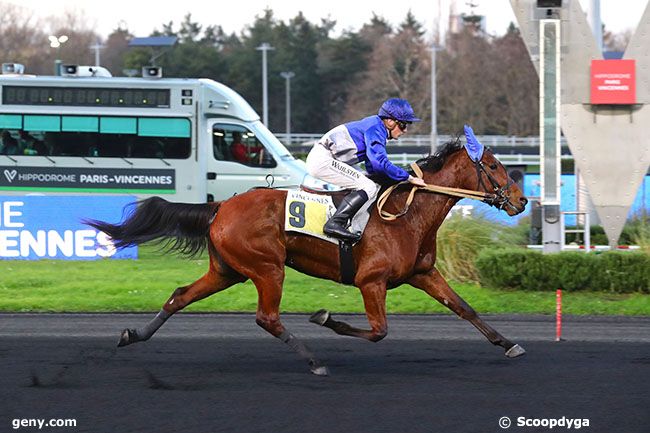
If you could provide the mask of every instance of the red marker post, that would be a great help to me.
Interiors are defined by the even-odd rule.
[[[562,290],[557,288],[556,293],[556,337],[555,341],[561,341],[562,325]]]

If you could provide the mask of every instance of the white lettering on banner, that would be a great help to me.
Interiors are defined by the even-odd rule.
[[[172,184],[172,176],[157,176],[135,175],[118,175],[113,178],[116,183],[125,184],[142,184],[167,185]]]
[[[4,201],[2,207],[2,225],[5,227],[24,227],[24,223],[18,222],[12,222],[11,217],[13,216],[18,217],[22,216],[22,212],[18,211],[12,211],[12,207],[24,206],[24,202],[14,201]]]
[[[50,174],[30,173],[25,174],[19,174],[17,178],[21,181],[29,182],[33,181],[46,182],[67,182],[76,183],[76,175],[74,174],[67,175],[57,174]]]
[[[595,78],[601,78],[599,79],[606,78],[624,78],[629,79],[631,78],[631,74],[627,73],[599,73],[594,75]]]
[[[102,183],[106,184],[109,183],[109,176],[107,175],[89,175],[81,174],[80,177],[80,182],[83,183]]]
[[[115,246],[111,238],[107,234],[103,232],[99,232],[96,237],[97,241],[98,247],[95,251],[97,255],[104,258],[113,256],[116,252]]]
[[[65,230],[63,237],[57,232],[53,230],[48,232],[48,255],[51,257],[55,257],[57,254],[57,249],[59,249],[64,256],[69,257],[73,255],[74,248],[73,237],[73,232],[70,230]]]
[[[31,206],[27,198],[20,201],[0,201],[0,259],[8,259],[23,258],[27,259],[50,258],[73,258],[84,259],[101,257],[106,258],[114,256],[117,252],[113,242],[106,234],[87,227],[79,227],[76,218],[67,225],[67,221],[53,221],[53,225],[57,222],[61,225],[53,227],[39,219],[32,221],[27,206]],[[45,216],[41,218],[49,218]]]
[[[46,239],[46,233],[43,229],[36,232],[36,237],[34,237],[32,233],[28,231],[22,231],[20,237],[20,255],[23,257],[28,257],[30,253],[30,248],[39,257],[45,257],[46,253],[46,248],[47,244]]]
[[[445,219],[450,219],[453,215],[457,215],[460,214],[463,218],[467,217],[471,217],[474,209],[474,205],[457,205],[453,206],[450,212],[446,215]]]
[[[614,90],[627,91],[629,90],[629,86],[627,85],[599,85],[597,90]]]
[[[74,233],[75,238],[74,247],[75,255],[79,257],[96,257],[96,252],[94,247],[95,243],[96,230],[79,230]]]
[[[18,236],[19,232],[15,230],[5,230],[0,232],[0,256],[5,257],[19,257],[18,251],[12,251],[10,248],[18,245],[18,241],[10,239]]]
[[[28,257],[32,254],[39,258],[48,257],[56,257],[59,252],[67,257],[75,256],[80,258],[111,257],[117,252],[112,240],[104,233],[88,229],[74,231],[70,230],[63,231],[63,235],[54,230],[47,231],[39,229],[35,234],[26,230],[0,230],[0,258]]]

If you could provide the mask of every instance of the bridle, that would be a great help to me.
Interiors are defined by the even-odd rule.
[[[506,174],[507,181],[506,184],[501,186],[496,180],[488,171],[482,161],[479,159],[473,162],[475,166],[478,180],[478,186],[484,188],[482,189],[488,193],[489,189],[485,184],[481,175],[481,173],[485,174],[491,185],[492,192],[481,201],[487,204],[493,206],[501,210],[508,206],[516,210],[515,206],[510,201],[510,188],[514,183],[507,173],[502,164],[500,164]]]
[[[478,188],[482,187],[483,191],[468,190],[464,189],[427,184],[425,187],[413,185],[410,192],[403,210],[395,215],[382,209],[390,195],[398,186],[410,183],[406,180],[389,187],[377,200],[377,206],[378,212],[381,218],[389,221],[394,220],[406,214],[417,190],[423,190],[458,197],[476,199],[501,210],[507,207],[519,211],[510,201],[510,187],[514,183],[506,173],[507,181],[506,185],[501,186],[485,167],[481,160],[477,158],[477,160],[472,160],[476,168]],[[417,164],[411,162],[411,166],[416,176],[422,178],[424,174]],[[491,185],[492,193],[490,189],[483,181],[482,173],[484,173]],[[505,172],[505,167],[502,166]]]

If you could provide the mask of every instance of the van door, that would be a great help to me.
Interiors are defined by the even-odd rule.
[[[209,120],[208,125],[212,139],[212,151],[208,161],[208,192],[214,200],[224,200],[235,194],[244,192],[254,187],[267,186],[267,176],[274,173],[278,164],[271,152],[256,135],[245,123],[229,120]]]

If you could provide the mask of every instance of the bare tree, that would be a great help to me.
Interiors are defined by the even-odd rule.
[[[404,27],[396,34],[384,34],[376,39],[367,70],[357,87],[351,92],[346,109],[346,116],[348,120],[376,113],[379,106],[383,100],[392,97],[400,97],[409,100],[416,113],[425,119],[422,123],[412,126],[413,132],[424,133],[430,129],[427,113],[430,113],[429,83],[430,79],[430,59],[427,46],[422,40],[418,30],[410,27]]]
[[[25,64],[27,73],[46,75],[54,73],[54,60],[59,59],[66,63],[83,64],[94,64],[94,56],[89,46],[98,40],[98,36],[90,26],[88,20],[83,12],[66,12],[61,16],[50,17],[45,20],[39,20],[34,17],[33,11],[22,7],[0,2],[0,54],[3,62],[12,62]],[[58,36],[66,35],[69,39],[58,48],[50,47],[49,35]]]
[[[125,55],[129,49],[128,43],[134,37],[125,26],[121,25],[111,33],[105,42],[105,47],[102,56],[102,66],[106,67],[114,76],[121,75],[126,67],[125,62]]]
[[[495,64],[494,87],[499,91],[495,104],[499,115],[490,117],[489,128],[494,134],[507,135],[519,135],[524,136],[535,135],[539,134],[539,79],[532,63],[529,58],[525,45],[517,29],[511,27],[507,34],[493,42],[495,56],[500,60]]]
[[[33,69],[37,71],[44,65],[47,54],[47,37],[41,29],[41,24],[28,9],[11,4],[0,2],[0,56],[3,62],[23,63],[29,71]]]
[[[55,35],[64,35],[68,36],[68,41],[62,44],[56,56],[65,63],[84,65],[94,65],[94,51],[89,47],[101,40],[100,36],[91,28],[89,20],[86,16],[84,11],[65,11],[63,15],[50,17],[48,21],[50,24],[50,34]]]
[[[438,82],[438,129],[441,134],[454,134],[461,130],[464,123],[470,123],[477,133],[486,133],[489,116],[500,116],[504,114],[497,111],[493,107],[497,93],[494,87],[494,58],[491,52],[491,47],[486,38],[469,28],[465,28],[462,32],[448,36],[446,51],[440,53],[439,57]]]
[[[632,37],[633,33],[631,29],[629,29],[621,33],[613,33],[605,29],[604,28],[603,39],[603,45],[605,51],[613,51],[624,52],[628,44]]]

